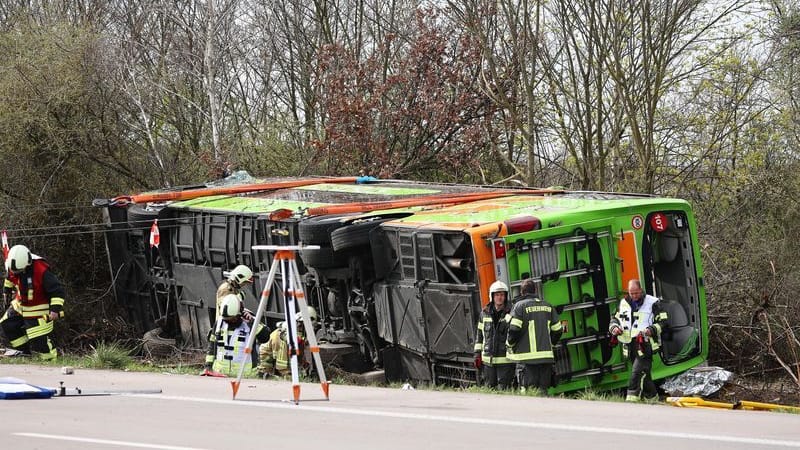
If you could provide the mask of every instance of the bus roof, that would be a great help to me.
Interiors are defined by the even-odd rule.
[[[563,194],[547,195],[519,195],[479,201],[417,212],[413,215],[386,223],[387,226],[395,226],[421,228],[447,228],[463,230],[482,225],[502,222],[512,217],[530,216],[537,217],[546,227],[548,222],[552,223],[570,217],[580,217],[580,220],[607,217],[610,210],[619,210],[622,214],[629,210],[631,214],[638,212],[641,207],[658,205],[663,208],[689,209],[687,201],[679,199],[595,192],[568,192]]]
[[[457,185],[394,181],[380,181],[375,183],[361,184],[344,184],[322,183],[288,189],[255,192],[250,194],[208,196],[172,203],[169,207],[208,210],[223,212],[266,213],[280,209],[299,210],[314,207],[339,204],[388,201],[440,194],[464,194],[498,189],[489,187],[472,185]]]

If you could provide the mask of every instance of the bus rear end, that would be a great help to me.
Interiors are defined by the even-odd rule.
[[[654,380],[678,374],[706,360],[708,351],[707,336],[707,315],[694,219],[687,203],[677,200],[653,199],[628,199],[612,196],[588,198],[575,194],[572,204],[566,199],[556,208],[540,208],[537,218],[539,229],[518,233],[509,227],[508,234],[491,239],[493,276],[480,281],[483,287],[497,278],[511,286],[511,298],[516,298],[522,280],[529,277],[537,281],[542,297],[559,311],[565,333],[556,347],[556,393],[591,387],[605,389],[624,386],[627,382],[629,368],[618,346],[611,345],[608,327],[629,280],[640,279],[646,292],[660,298],[669,316],[668,327],[663,334],[661,354],[655,358],[652,373]]]

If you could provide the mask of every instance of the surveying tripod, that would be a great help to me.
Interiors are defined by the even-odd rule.
[[[285,322],[287,327],[287,342],[290,352],[290,361],[293,390],[293,400],[295,404],[299,404],[300,394],[298,359],[301,350],[298,345],[297,325],[295,319],[296,302],[299,308],[309,344],[311,353],[319,375],[322,390],[326,400],[329,400],[329,387],[330,383],[326,378],[313,326],[310,317],[302,282],[295,258],[296,252],[302,249],[307,250],[319,249],[319,246],[294,246],[256,245],[251,248],[257,250],[275,251],[275,254],[260,299],[254,322],[254,324],[259,324],[265,311],[269,298],[276,274],[280,268],[284,307]],[[237,394],[245,369],[244,364],[240,367],[236,381],[231,381],[234,400]],[[244,353],[249,356],[252,352],[256,334],[254,326],[248,336]]]

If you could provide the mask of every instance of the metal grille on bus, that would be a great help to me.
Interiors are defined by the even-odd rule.
[[[559,267],[558,246],[553,246],[551,247],[534,248],[530,250],[531,264],[531,277],[535,278],[558,271]]]
[[[399,250],[403,274],[403,279],[415,279],[415,259],[414,252],[413,233],[401,233],[399,235]]]
[[[435,256],[433,234],[417,234],[416,237],[418,261],[420,273],[419,280],[426,280],[439,281],[436,272],[436,260]]]
[[[403,274],[404,279],[437,281],[436,263],[433,234],[427,233],[399,232],[399,246],[400,256]]]

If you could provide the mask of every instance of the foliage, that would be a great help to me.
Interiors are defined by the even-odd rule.
[[[493,109],[488,99],[480,93],[475,81],[478,75],[476,68],[480,50],[476,42],[454,29],[438,25],[436,15],[431,12],[420,12],[412,30],[398,51],[400,55],[386,64],[387,52],[394,51],[393,36],[378,45],[375,52],[363,61],[357,60],[343,46],[331,45],[325,47],[320,57],[319,81],[323,88],[322,106],[326,113],[324,140],[312,143],[318,152],[312,164],[326,174],[363,173],[385,178],[407,177],[429,179],[464,180],[476,169],[474,163],[481,150],[487,147],[493,136],[485,130],[485,120],[491,116]]]
[[[800,290],[797,258],[800,121],[798,114],[798,10],[796,2],[701,2],[696,0],[568,2],[474,0],[386,2],[346,0],[331,2],[225,0],[217,2],[120,1],[80,2],[33,0],[0,3],[0,155],[7,165],[0,182],[0,216],[13,244],[25,243],[48,260],[67,287],[67,315],[57,330],[59,341],[79,352],[98,342],[134,342],[135,336],[112,299],[99,210],[89,207],[91,200],[129,192],[205,181],[241,167],[258,176],[365,173],[427,180],[560,185],[579,189],[640,190],[690,199],[697,213],[711,314],[712,362],[746,373],[784,373],[800,381],[799,311],[790,293]]]
[[[133,359],[130,355],[131,351],[116,343],[111,343],[99,342],[94,349],[94,353],[89,356],[88,364],[90,368],[107,369],[125,369],[133,363]]]

